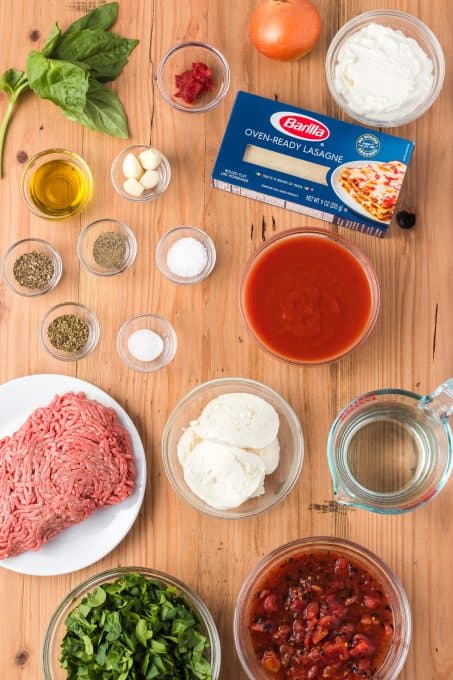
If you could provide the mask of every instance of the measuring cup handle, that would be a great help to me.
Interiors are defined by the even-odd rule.
[[[425,399],[436,412],[440,419],[444,420],[449,419],[453,412],[453,379],[449,378],[437,388],[429,395]]]

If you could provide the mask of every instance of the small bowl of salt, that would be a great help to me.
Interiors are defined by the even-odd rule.
[[[214,244],[210,237],[203,231],[197,228],[188,226],[180,226],[174,228],[165,234],[158,243],[156,254],[157,265],[161,273],[170,281],[180,284],[195,284],[207,278],[213,270],[216,262],[216,252]]]
[[[129,368],[141,372],[155,372],[167,366],[174,358],[177,347],[177,337],[173,327],[165,318],[152,314],[143,314],[128,319],[121,327],[117,336],[117,350],[122,360]]]

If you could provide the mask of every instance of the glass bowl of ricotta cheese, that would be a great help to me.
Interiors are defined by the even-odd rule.
[[[429,109],[441,91],[445,75],[445,59],[441,45],[432,31],[416,17],[397,10],[377,10],[361,14],[345,24],[334,37],[328,49],[326,60],[326,77],[331,94],[342,110],[359,122],[378,127],[391,127],[406,124],[415,120]]]

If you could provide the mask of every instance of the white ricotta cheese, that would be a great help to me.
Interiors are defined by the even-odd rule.
[[[351,110],[362,117],[384,122],[409,114],[425,101],[433,84],[433,63],[417,42],[400,31],[372,22],[347,38],[339,51],[334,76],[334,88],[343,96]]]

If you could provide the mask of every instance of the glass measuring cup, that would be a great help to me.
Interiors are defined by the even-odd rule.
[[[337,502],[384,514],[397,514],[410,511],[426,503],[439,493],[450,476],[453,460],[453,434],[448,421],[453,412],[453,379],[448,379],[429,395],[422,396],[412,392],[396,389],[386,389],[369,392],[354,399],[339,413],[330,430],[327,447],[328,461]]]

